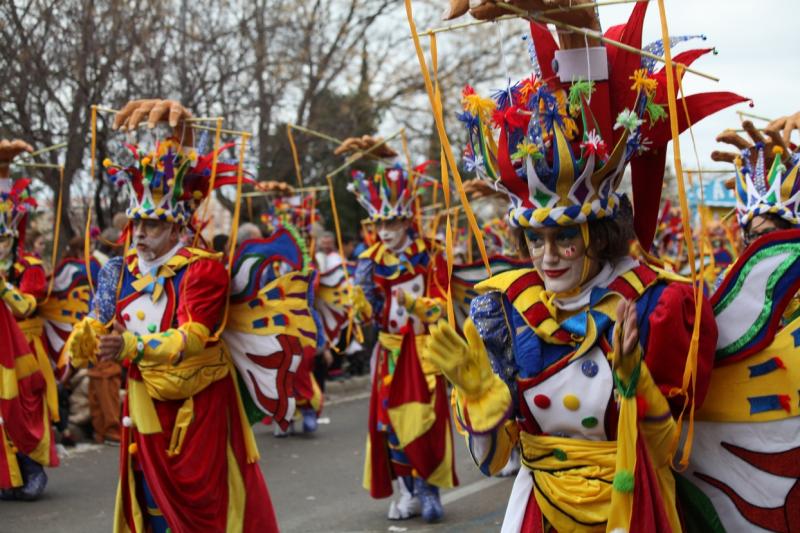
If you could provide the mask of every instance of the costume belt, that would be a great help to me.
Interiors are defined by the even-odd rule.
[[[206,348],[200,353],[183,360],[177,365],[141,362],[137,365],[141,374],[141,379],[129,379],[128,388],[129,411],[132,422],[140,433],[147,434],[159,433],[163,431],[153,401],[184,400],[183,405],[179,408],[174,424],[169,448],[167,452],[170,456],[179,454],[187,430],[194,417],[193,396],[203,390],[211,384],[224,378],[232,373],[232,363],[230,355],[224,343],[220,342]]]
[[[531,470],[534,484],[534,495],[543,515],[557,531],[605,531],[611,505],[612,485],[616,469],[617,441],[599,441],[536,435],[522,431],[519,436],[522,449],[522,463]]]

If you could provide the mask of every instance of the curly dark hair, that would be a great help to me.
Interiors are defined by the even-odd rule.
[[[767,213],[760,215],[760,216],[769,221],[779,230],[787,229],[791,229],[795,227],[795,226],[785,219],[776,214],[772,213]],[[746,234],[750,232],[753,220],[751,219],[746,225],[743,229]]]

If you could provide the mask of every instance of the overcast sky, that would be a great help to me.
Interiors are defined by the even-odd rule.
[[[729,165],[712,162],[709,154],[717,147],[724,148],[714,141],[715,135],[727,127],[739,128],[739,120],[735,110],[742,110],[770,118],[774,118],[800,111],[800,58],[797,53],[798,21],[800,17],[800,0],[667,0],[666,5],[670,35],[703,33],[707,36],[707,41],[692,41],[675,48],[680,51],[693,47],[716,47],[719,53],[715,56],[707,55],[694,63],[697,69],[720,78],[718,83],[689,74],[684,79],[684,89],[689,93],[716,90],[728,90],[753,99],[754,108],[744,104],[722,111],[703,120],[694,129],[701,164],[707,168],[729,169]],[[661,37],[657,2],[651,2],[645,22],[643,45]],[[600,8],[603,28],[625,21],[631,9],[630,5]],[[681,150],[684,168],[695,167],[695,160],[689,136],[687,132],[681,136]],[[763,121],[754,120],[756,127],[765,125]],[[800,137],[796,132],[793,141],[800,144]]]

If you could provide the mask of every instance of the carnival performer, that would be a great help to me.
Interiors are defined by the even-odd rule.
[[[464,332],[466,342],[444,321],[431,328],[430,357],[454,385],[456,409],[476,465],[489,476],[505,465],[513,446],[521,446],[522,466],[512,490],[501,531],[682,531],[671,465],[679,413],[701,403],[706,391],[717,331],[708,301],[701,299],[697,317],[694,289],[684,279],[629,257],[632,221],[623,215],[624,198],[617,190],[629,160],[645,157],[645,167],[634,165],[634,210],[640,221],[632,220],[639,238],[648,249],[658,214],[660,190],[636,187],[645,178],[660,184],[664,160],[648,154],[663,154],[668,137],[662,71],[623,50],[600,47],[560,49],[545,26],[530,23],[535,75],[497,93],[495,100],[480,97],[469,86],[463,93],[464,112],[459,118],[468,126],[467,164],[508,192],[512,205],[509,221],[524,238],[534,268],[503,273],[476,286],[483,294],[475,298]],[[628,23],[608,30],[625,43],[639,49],[646,3],[636,5]],[[693,96],[708,103],[692,122],[708,113],[744,99],[728,92]],[[492,125],[499,130],[499,138],[490,137]],[[693,378],[685,385],[684,374]]]
[[[313,204],[294,192],[294,188],[284,182],[270,181],[262,181],[256,184],[256,190],[268,194],[268,210],[260,216],[272,236],[280,231],[287,232],[292,237],[302,253],[302,270],[312,272],[314,264],[310,257],[307,240],[315,218]],[[322,412],[324,400],[323,391],[314,374],[315,363],[320,353],[324,354],[328,350],[325,323],[319,313],[318,278],[315,274],[315,279],[309,292],[309,308],[317,325],[317,346],[307,346],[304,350],[302,361],[297,369],[294,381],[294,396],[297,408],[295,418],[301,418],[302,432],[306,434],[316,432],[318,425],[317,421]],[[292,270],[293,266],[285,262],[277,262],[263,272],[261,283],[265,284]],[[295,433],[295,420],[292,420],[287,428],[282,428],[276,423],[273,431],[274,437],[283,438]]]
[[[275,531],[279,530],[264,480],[257,463],[258,453],[248,419],[259,419],[268,415],[285,427],[293,415],[290,380],[301,356],[300,336],[316,337],[313,320],[308,328],[306,299],[307,279],[289,278],[290,287],[275,286],[281,279],[260,288],[258,281],[263,261],[235,261],[229,293],[229,274],[217,253],[181,244],[198,204],[208,194],[215,154],[198,155],[187,132],[190,112],[177,102],[166,100],[130,101],[115,117],[114,126],[133,132],[144,119],[152,126],[168,120],[174,136],[160,141],[150,153],[132,146],[133,164],[125,167],[104,161],[112,181],[119,186],[128,185],[131,204],[127,212],[133,243],[122,258],[113,258],[100,270],[92,315],[79,324],[66,344],[74,365],[79,367],[96,360],[116,359],[128,367],[115,523],[115,532]],[[237,165],[217,160],[217,186],[237,182]]]
[[[796,125],[779,132],[792,117],[783,117],[760,132],[748,120],[742,124],[752,143],[728,129],[716,139],[737,146],[739,153],[715,152],[711,158],[734,163],[737,213],[747,247],[735,263],[727,269],[711,299],[719,330],[714,369],[705,403],[696,413],[695,441],[685,482],[695,484],[708,499],[694,498],[705,502],[705,514],[717,515],[720,529],[730,532],[770,531],[792,531],[800,518],[800,427],[799,423],[800,355],[798,351],[798,290],[800,286],[800,154],[792,150],[789,136]]]
[[[433,280],[435,262],[424,241],[414,233],[412,221],[412,207],[416,193],[415,180],[400,165],[378,168],[373,176],[356,171],[349,189],[376,225],[379,240],[359,256],[355,273],[352,303],[357,314],[363,319],[373,318],[379,326],[378,342],[372,356],[372,382],[364,486],[375,499],[392,496],[392,480],[396,479],[400,497],[391,502],[388,514],[389,520],[404,520],[420,514],[428,522],[438,521],[444,515],[438,489],[454,487],[457,483],[453,460],[453,445],[445,383],[440,373],[428,363],[423,346],[427,337],[428,326],[442,316],[443,300]]]
[[[4,303],[0,319],[3,324],[3,354],[0,366],[0,430],[5,443],[0,453],[0,486],[2,499],[34,500],[39,498],[45,489],[47,482],[44,466],[58,466],[59,460],[56,451],[52,423],[59,420],[57,389],[52,365],[42,342],[43,324],[38,314],[38,306],[47,297],[47,280],[41,260],[27,253],[23,246],[28,215],[36,206],[36,201],[27,193],[28,179],[11,181],[9,165],[16,156],[23,152],[33,152],[26,142],[1,140],[0,145],[0,296]]]
[[[790,201],[793,182],[787,182],[779,179],[800,155],[792,152],[789,135],[782,136],[779,127],[792,117],[783,117],[772,122],[762,131],[758,130],[750,120],[742,121],[742,127],[751,140],[749,141],[730,128],[717,135],[716,140],[733,146],[737,152],[715,151],[711,154],[712,160],[734,164],[738,172],[733,184],[737,202],[736,213],[746,246],[760,237],[776,230],[794,228],[798,226],[797,213],[791,209]]]

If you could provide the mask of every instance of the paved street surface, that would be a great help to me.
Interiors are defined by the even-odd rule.
[[[286,439],[274,439],[271,427],[257,426],[255,430],[262,458],[261,463],[283,532],[323,531],[327,532],[446,531],[473,532],[495,531],[499,529],[512,480],[484,477],[477,470],[468,455],[463,439],[456,436],[456,458],[461,487],[442,493],[446,516],[443,522],[431,526],[418,519],[390,523],[385,517],[390,500],[374,500],[361,488],[368,400],[363,393],[356,392],[354,396],[332,401],[323,414],[331,423],[320,425],[318,432],[312,437],[299,436]],[[60,468],[48,470],[50,481],[43,499],[34,503],[0,502],[0,533],[34,532],[39,533],[105,533],[111,531],[117,475],[118,448],[90,445],[70,454]]]

